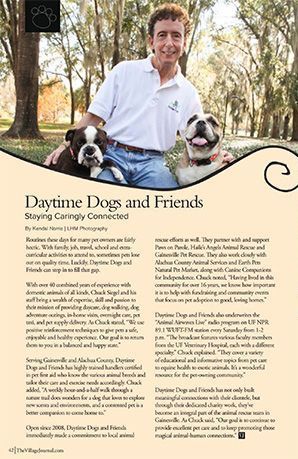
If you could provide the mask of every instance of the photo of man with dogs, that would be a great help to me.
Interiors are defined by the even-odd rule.
[[[194,183],[216,171],[243,154],[267,144],[275,144],[298,150],[298,112],[295,88],[297,73],[297,36],[286,37],[282,30],[282,21],[286,19],[289,30],[295,28],[298,15],[295,2],[283,6],[283,14],[274,16],[265,0],[261,6],[256,0],[236,1],[135,2],[115,1],[108,7],[97,2],[63,0],[60,6],[60,32],[50,31],[58,16],[56,10],[46,5],[29,8],[25,0],[12,2],[18,14],[14,21],[5,0],[0,5],[1,22],[5,20],[16,32],[15,43],[6,31],[1,32],[1,60],[6,71],[0,91],[9,84],[9,75],[14,77],[16,103],[13,120],[0,119],[0,147],[65,173],[121,184],[154,189],[172,189]],[[25,31],[31,15],[36,32]],[[7,114],[12,111],[11,100],[5,102]],[[70,123],[61,123],[66,117],[70,105]],[[273,49],[272,36],[278,40],[278,50]],[[257,32],[260,21],[267,26]],[[244,35],[240,40],[237,34],[241,29]],[[49,58],[48,51],[53,51],[53,59]],[[274,56],[274,67],[268,59]],[[54,119],[52,110],[58,104]],[[49,130],[42,129],[51,123]],[[32,89],[28,98],[28,86]],[[285,86],[277,85],[282,80]]]

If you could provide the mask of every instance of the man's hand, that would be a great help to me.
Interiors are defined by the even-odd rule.
[[[65,144],[61,144],[58,148],[53,151],[50,155],[48,155],[44,162],[44,165],[49,166],[52,164],[54,165],[57,164],[59,158],[62,152],[66,147],[66,145]]]
[[[234,156],[232,154],[224,150],[222,151],[223,157],[223,165],[227,164],[235,160]]]

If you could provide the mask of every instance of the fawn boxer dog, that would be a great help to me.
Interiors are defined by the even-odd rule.
[[[187,126],[184,132],[185,136],[186,144],[184,152],[176,168],[176,174],[179,185],[187,185],[197,181],[223,166],[223,156],[221,152],[222,133],[217,119],[212,114],[195,114],[187,121]]]

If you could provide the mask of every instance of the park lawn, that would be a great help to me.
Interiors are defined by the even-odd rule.
[[[1,138],[1,134],[9,128],[13,120],[5,119],[0,119],[0,148],[3,148],[19,156],[37,163],[42,163],[48,154],[56,148],[62,141],[67,130],[71,128],[70,124],[62,123],[55,124],[49,123],[40,123],[39,127],[44,140],[11,139]]]
[[[56,135],[47,136],[43,133],[45,140],[8,139],[2,139],[0,136],[0,147],[23,158],[30,160],[37,163],[42,163],[48,154],[56,148],[63,140],[63,136],[55,134]]]
[[[65,131],[71,127],[68,123],[49,123],[39,122],[39,127],[41,131],[50,132],[67,132]],[[13,121],[12,119],[5,118],[0,118],[0,131],[4,132],[6,130],[10,127]]]
[[[60,145],[64,137],[65,133],[71,126],[68,124],[60,124],[40,123],[40,130],[45,140],[7,139],[1,137],[1,133],[5,132],[11,124],[11,120],[0,119],[0,147],[19,156],[37,163],[43,163],[47,155]],[[223,148],[232,154],[237,158],[264,146],[281,146],[298,153],[298,142],[294,142],[271,139],[259,139],[241,136],[237,137],[231,136],[226,136],[223,143]],[[185,143],[178,137],[175,147],[166,154],[166,161],[171,170],[174,171],[178,160],[182,153]]]

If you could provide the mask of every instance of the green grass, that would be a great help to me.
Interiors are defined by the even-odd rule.
[[[28,159],[37,163],[42,163],[48,154],[52,152],[63,140],[63,135],[45,136],[43,131],[42,133],[45,137],[45,140],[34,140],[12,139],[2,139],[0,136],[0,148],[3,148],[11,152],[16,154],[21,157]]]
[[[40,123],[39,126],[41,133],[45,140],[9,139],[1,137],[1,134],[7,130],[11,124],[13,120],[5,119],[0,119],[0,148],[3,148],[22,157],[38,163],[43,163],[46,156],[54,150],[63,141],[65,133],[71,126],[65,123],[51,124],[53,123]]]
[[[11,124],[11,120],[5,119],[0,119],[0,147],[27,159],[38,163],[42,163],[48,154],[52,152],[62,141],[66,131],[70,128],[69,124],[61,124],[40,123],[40,130],[45,140],[8,139],[1,137],[1,133],[5,132]],[[237,158],[256,149],[269,145],[283,146],[290,149],[298,154],[298,142],[287,142],[279,140],[267,139],[258,139],[246,137],[236,137],[228,136],[224,139],[223,148],[232,154]],[[166,161],[172,172],[174,172],[178,161],[182,153],[184,146],[184,142],[179,138],[174,148],[166,153]]]
[[[45,132],[49,131],[64,132],[68,129],[70,128],[70,127],[69,123],[58,123],[52,124],[54,123],[48,123],[40,122],[39,125],[40,130]],[[0,119],[0,131],[4,132],[6,130],[10,127],[13,121],[12,119],[2,119],[4,118]]]

